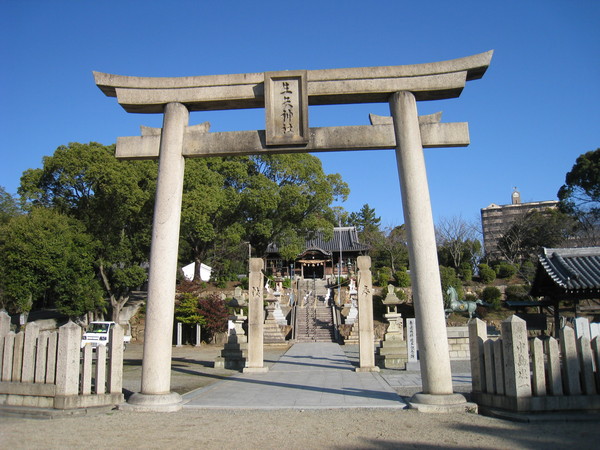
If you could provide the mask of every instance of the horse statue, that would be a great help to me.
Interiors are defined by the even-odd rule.
[[[469,315],[469,321],[472,319],[475,313],[477,305],[486,305],[483,301],[479,299],[475,301],[458,300],[458,295],[454,287],[450,286],[446,292],[450,299],[449,304],[450,308],[444,310],[448,315],[453,312],[467,312]]]

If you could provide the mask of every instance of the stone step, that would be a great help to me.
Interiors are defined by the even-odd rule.
[[[301,342],[332,342],[334,337],[333,326],[333,319],[331,309],[325,306],[319,305],[316,307],[310,305],[304,308],[297,308],[296,341]]]

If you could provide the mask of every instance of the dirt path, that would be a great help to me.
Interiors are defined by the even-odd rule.
[[[3,418],[0,423],[0,447],[5,448],[99,448],[199,448],[214,449],[224,448],[259,449],[311,449],[316,448],[337,449],[360,448],[374,449],[407,447],[416,448],[533,448],[538,449],[568,448],[575,445],[579,449],[596,448],[600,437],[599,423],[554,423],[526,424],[509,422],[471,414],[425,414],[410,410],[355,409],[351,410],[280,410],[268,411],[246,410],[188,410],[167,414],[116,411],[88,417],[67,417],[50,420]]]
[[[378,449],[408,447],[421,449],[445,447],[452,448],[533,448],[546,449],[575,447],[579,450],[597,448],[600,441],[600,427],[598,422],[573,422],[515,423],[472,414],[425,414],[410,410],[367,409],[293,410],[185,410],[175,413],[136,413],[116,410],[77,417],[61,417],[48,420],[0,417],[0,448],[37,449],[90,448],[136,448],[276,449],[344,449],[355,448]],[[172,389],[181,394],[217,381],[236,372],[212,368],[212,364],[221,347],[207,346],[196,348],[188,346],[173,349]],[[141,371],[141,345],[133,344],[127,348],[125,355],[124,388],[128,391],[138,391]],[[270,366],[286,349],[276,348],[265,350],[265,363]]]

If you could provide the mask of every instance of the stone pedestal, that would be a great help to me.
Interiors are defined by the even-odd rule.
[[[285,335],[275,315],[276,307],[276,303],[277,303],[275,299],[267,299],[268,304],[267,309],[267,316],[264,323],[263,330],[263,339],[265,344],[285,344]]]
[[[358,320],[358,310],[354,302],[350,305],[350,309],[347,318],[346,316],[345,324],[352,325]]]
[[[396,296],[394,286],[388,285],[387,290],[387,294],[382,303],[386,306],[387,312],[384,316],[389,322],[382,344],[378,351],[376,358],[378,366],[385,368],[392,368],[405,369],[408,358],[408,347],[404,337],[404,328],[402,316],[397,310],[398,306],[404,302]]]
[[[384,340],[377,356],[377,365],[382,368],[389,369],[394,369],[407,370],[407,344],[405,340],[392,340]]]
[[[243,329],[243,324],[247,317],[242,314],[242,310],[239,314],[234,314],[228,318],[233,322],[234,326],[228,338],[228,342],[225,344],[220,356],[215,358],[214,365],[215,368],[229,369],[234,370],[243,370],[245,367],[248,354],[248,344],[247,337]]]
[[[344,340],[344,344],[349,345],[357,345],[359,342],[359,328],[358,321],[356,321],[352,326],[351,330],[349,334]]]
[[[286,318],[282,311],[280,301],[278,300],[275,304],[275,309],[274,307],[273,314],[274,318],[279,325],[288,325],[287,322]]]
[[[384,315],[390,324],[386,332],[381,346],[378,350],[378,355],[376,355],[377,365],[382,368],[386,368],[405,369],[408,358],[408,352],[407,343],[404,339],[403,330],[402,317],[400,313],[389,313]]]

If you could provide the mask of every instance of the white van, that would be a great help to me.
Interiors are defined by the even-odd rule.
[[[82,336],[81,347],[82,349],[86,344],[90,344],[94,347],[100,345],[106,345],[109,343],[110,335],[110,331],[116,324],[115,322],[105,321],[96,321],[90,323],[86,331]],[[130,332],[124,334],[124,349],[131,340]]]

